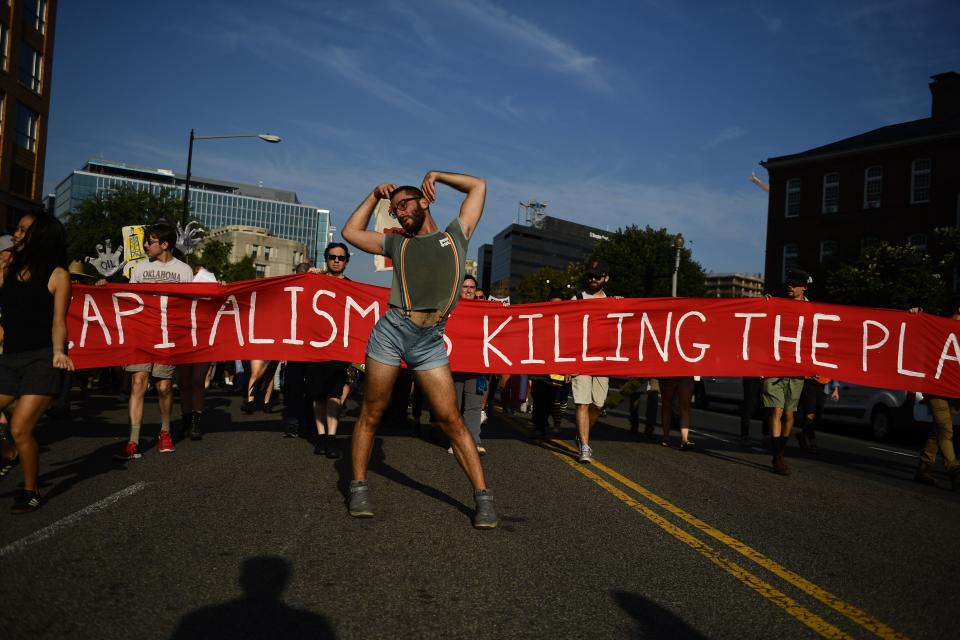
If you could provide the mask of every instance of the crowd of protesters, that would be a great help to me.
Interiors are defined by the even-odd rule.
[[[591,430],[606,408],[623,400],[628,402],[630,431],[652,441],[659,418],[661,445],[672,448],[671,431],[676,426],[681,437],[675,448],[685,452],[696,448],[690,437],[690,415],[695,386],[693,377],[667,377],[630,380],[612,397],[608,377],[589,375],[490,375],[453,372],[449,397],[436,395],[447,383],[429,372],[439,365],[432,361],[423,368],[397,369],[385,353],[373,357],[375,387],[364,392],[359,431],[370,438],[377,423],[405,424],[435,440],[441,430],[476,491],[478,509],[474,526],[491,529],[498,523],[477,457],[487,453],[480,432],[497,401],[505,414],[529,410],[535,439],[558,434],[572,396],[576,457],[583,464],[592,463]],[[66,315],[70,299],[72,269],[67,269],[66,237],[60,221],[45,213],[22,216],[14,234],[0,238],[0,480],[19,465],[24,479],[12,507],[14,514],[35,511],[45,502],[38,489],[38,446],[33,434],[44,413],[62,415],[69,406],[69,388],[75,380],[83,389],[94,382],[86,375],[69,378],[73,365],[66,351]],[[167,454],[176,450],[172,415],[176,382],[181,408],[180,436],[201,441],[207,389],[212,385],[234,390],[245,413],[272,412],[280,395],[284,407],[278,418],[285,438],[311,438],[316,455],[338,460],[344,455],[336,433],[349,395],[370,372],[370,353],[366,363],[252,361],[177,365],[138,363],[124,366],[122,377],[105,368],[98,374],[101,386],[123,382],[128,404],[129,436],[115,458],[130,462],[141,457],[141,430],[145,399],[152,388],[159,401],[161,423],[156,441],[158,453]],[[817,451],[816,428],[827,399],[838,400],[839,382],[815,376],[744,378],[740,436],[743,444],[750,444],[750,421],[760,404],[763,408],[763,444],[771,451],[773,472],[789,475],[785,454],[791,433],[803,449]],[[146,229],[143,244],[147,259],[135,265],[128,280],[133,283],[216,282],[216,278],[195,258],[189,265],[175,255],[177,229],[162,220]],[[939,454],[954,490],[960,489],[960,470],[953,447],[953,422],[960,408],[960,399],[926,396],[933,420],[914,480],[934,485],[933,469]],[[430,179],[466,193],[465,203],[481,188],[471,177],[438,173],[427,178],[423,189],[380,184],[357,211],[381,197],[391,197],[391,212],[405,225],[414,225],[417,210],[429,221]],[[398,339],[415,351],[420,334],[441,326],[456,300],[450,300],[444,313],[403,309],[419,329],[405,337],[386,332],[373,347]],[[294,271],[345,279],[351,252],[344,243],[332,243],[324,249],[322,268],[303,262]],[[372,517],[363,456],[370,453],[354,442],[354,465],[360,464],[360,477],[350,484],[350,514],[359,517]],[[607,264],[594,260],[587,265],[583,290],[573,299],[604,297],[610,274]],[[805,301],[810,278],[804,271],[789,270],[780,293],[797,302]],[[461,299],[486,300],[474,276],[457,274]],[[360,248],[391,245],[387,240],[362,235],[367,219],[354,223],[353,237]],[[465,249],[470,219],[462,217],[444,231]],[[546,301],[557,302],[567,299],[559,290],[551,290]],[[642,434],[640,407],[646,404]],[[950,317],[960,321],[959,305]],[[423,424],[424,408],[431,419]]]

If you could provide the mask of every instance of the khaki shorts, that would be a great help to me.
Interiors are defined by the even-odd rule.
[[[575,405],[585,405],[592,404],[602,408],[605,404],[608,392],[609,382],[608,377],[599,377],[587,375],[579,375],[572,378],[572,391]]]
[[[174,379],[175,366],[155,363],[144,363],[123,366],[124,371],[133,373],[136,372],[149,372],[150,376],[156,379]]]
[[[773,377],[762,379],[762,403],[764,408],[781,408],[786,412],[796,412],[804,384],[804,378],[792,377]]]

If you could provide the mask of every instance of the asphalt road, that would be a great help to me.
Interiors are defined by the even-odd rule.
[[[315,456],[307,440],[282,439],[278,415],[243,415],[237,398],[214,393],[208,431],[202,442],[181,441],[173,455],[149,449],[141,460],[119,465],[111,459],[126,436],[125,407],[117,397],[93,396],[66,422],[42,426],[41,483],[49,502],[35,514],[14,516],[0,509],[0,638],[617,638],[956,638],[959,495],[950,491],[944,474],[934,489],[910,481],[916,462],[914,445],[880,444],[834,432],[821,434],[819,456],[788,450],[791,477],[771,474],[768,453],[736,442],[737,417],[725,413],[693,412],[698,451],[685,452],[636,439],[619,410],[602,419],[593,435],[596,465],[577,465],[572,456],[570,421],[555,440],[539,445],[526,438],[527,417],[493,414],[485,429],[485,467],[503,522],[494,532],[471,529],[471,489],[445,446],[414,437],[404,428],[381,429],[369,478],[376,518],[354,521],[343,506],[350,463]],[[9,502],[20,479],[19,468],[0,483],[0,499]],[[156,402],[149,401],[144,437],[157,433]]]

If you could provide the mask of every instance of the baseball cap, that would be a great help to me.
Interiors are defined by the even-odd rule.
[[[790,269],[787,273],[784,282],[785,285],[794,286],[806,286],[812,283],[812,279],[807,272],[800,269]]]
[[[588,264],[586,272],[587,275],[606,275],[610,272],[608,266],[605,262],[597,260],[591,260]]]
[[[14,244],[12,236],[8,234],[0,235],[0,252],[5,251],[11,248]]]

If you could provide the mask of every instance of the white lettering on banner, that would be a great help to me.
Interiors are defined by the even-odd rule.
[[[197,298],[192,298],[191,303],[190,317],[191,323],[191,343],[193,347],[198,347],[197,330],[196,308],[199,300],[210,300],[213,298],[207,297],[201,297]]]
[[[142,298],[135,293],[129,292],[117,292],[112,294],[112,301],[115,313],[115,322],[118,333],[118,345],[123,345],[125,342],[124,332],[122,322],[122,317],[134,315],[141,312],[144,308],[144,302]],[[121,311],[119,301],[120,298],[135,300],[138,306],[129,310]]]
[[[734,313],[735,317],[745,319],[742,343],[742,352],[741,356],[743,361],[749,361],[749,335],[751,323],[753,318],[763,318],[767,317],[767,313]]]
[[[816,366],[838,369],[838,364],[820,361],[817,356],[817,350],[821,348],[826,349],[830,347],[829,343],[818,341],[819,321],[839,322],[842,319],[838,315],[815,313],[813,317],[813,322],[811,352],[811,362]]]
[[[917,372],[905,369],[903,366],[904,347],[907,322],[902,322],[900,328],[898,344],[898,350],[897,369],[899,374],[914,377],[925,378],[926,374],[921,372]]]
[[[326,319],[331,324],[331,333],[328,339],[324,341],[319,341],[309,340],[310,346],[317,348],[323,348],[331,344],[336,338],[338,332],[338,328],[333,317],[325,311],[318,308],[317,304],[320,296],[328,296],[335,299],[337,295],[333,292],[321,289],[315,292],[312,302],[312,306],[314,313]]]
[[[344,314],[343,347],[349,348],[351,309],[359,312],[360,317],[364,318],[372,311],[374,315],[374,324],[378,323],[380,316],[380,301],[373,301],[368,307],[362,308],[352,297],[347,295]],[[369,336],[369,331],[363,335]]]
[[[863,323],[863,330],[862,369],[865,374],[868,370],[868,351],[878,349],[882,347],[888,341],[890,333],[888,329],[882,323],[872,320],[865,320]],[[879,327],[882,330],[884,335],[881,341],[877,343],[868,343],[869,337],[869,326]]]
[[[588,346],[588,332],[589,314],[584,314],[582,318],[582,352],[581,357],[583,362],[596,361],[603,361],[603,356],[587,356]]]
[[[607,318],[617,318],[617,341],[615,355],[604,358],[609,361],[615,361],[626,362],[630,359],[621,356],[622,338],[622,324],[624,318],[633,317],[635,313],[613,313],[607,314]]]
[[[957,334],[951,333],[945,342],[938,364],[935,379],[939,380],[941,376],[944,362],[948,360],[951,360],[960,364],[960,342],[958,342]],[[953,355],[948,356],[947,353],[952,346],[953,351]]]
[[[521,364],[545,364],[545,360],[534,358],[534,344],[533,319],[542,318],[543,314],[526,314],[518,316],[521,319],[526,319],[528,322],[528,329],[527,333],[528,341],[528,358],[520,361]]]
[[[252,292],[250,296],[248,316],[248,340],[250,344],[274,344],[275,340],[271,338],[255,338],[255,322],[256,306],[257,292]]]
[[[160,319],[162,342],[153,345],[153,348],[158,349],[169,349],[175,347],[175,343],[170,342],[168,328],[168,305],[169,297],[165,295],[160,295]]]
[[[492,339],[512,321],[512,316],[508,316],[491,335],[489,332],[489,317],[484,314],[483,326],[484,324],[483,351],[484,366],[489,369],[489,351],[493,351],[510,367],[513,363],[502,352],[491,344]]]
[[[305,342],[297,337],[297,319],[298,315],[297,302],[297,293],[303,291],[304,287],[285,287],[284,290],[290,292],[290,337],[282,340],[282,344],[303,345]]]
[[[707,351],[712,345],[704,343],[693,343],[691,346],[699,349],[699,356],[692,358],[687,356],[683,350],[680,341],[680,333],[683,323],[690,317],[697,317],[701,322],[706,323],[706,317],[701,313],[697,311],[686,312],[676,323],[675,334],[675,344],[678,354],[687,362],[691,363],[698,362],[704,358]]]
[[[554,318],[554,363],[567,362],[575,362],[577,358],[567,357],[560,357],[560,333],[559,326],[560,328],[559,315],[555,313]]]
[[[96,320],[104,333],[105,341],[108,346],[112,344],[112,339],[98,308],[93,296],[89,294],[84,294],[83,319],[83,323],[80,340],[80,348],[86,347],[86,339],[89,321]],[[89,312],[92,309],[94,315],[91,316]]]
[[[223,303],[217,313],[214,320],[211,331],[209,341],[209,346],[213,346],[216,336],[220,320],[223,316],[230,315],[234,317],[236,336],[239,346],[244,346],[244,342],[240,320],[240,309],[235,295],[229,295]],[[229,304],[233,308],[229,311],[226,310]]]
[[[644,359],[644,343],[647,330],[649,330],[653,343],[660,355],[663,362],[667,364],[668,358],[669,338],[671,331],[673,311],[667,313],[665,332],[662,343],[658,342],[655,331],[647,313],[645,311],[641,317],[641,328],[638,352],[638,358],[641,363]]]
[[[780,314],[775,315],[774,340],[774,357],[777,362],[781,362],[780,345],[781,342],[792,342],[795,346],[795,363],[801,364],[801,357],[800,352],[802,332],[804,323],[804,316],[798,316],[798,324],[795,337],[788,337],[781,334],[781,322],[782,318]]]

